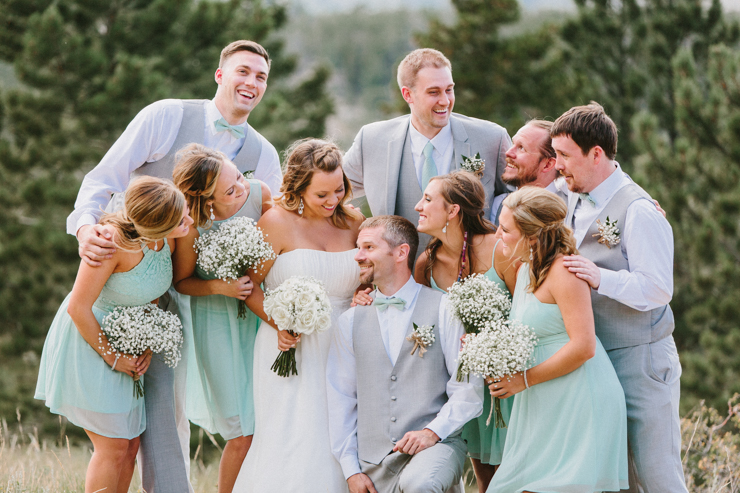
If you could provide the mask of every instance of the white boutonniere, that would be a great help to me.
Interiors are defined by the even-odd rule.
[[[244,178],[248,180],[250,179],[254,179],[255,170],[248,170],[243,173]]]
[[[610,248],[619,244],[621,240],[620,236],[620,232],[616,225],[617,221],[610,221],[608,215],[604,224],[601,221],[597,219],[598,233],[591,235],[594,237],[598,237],[598,243],[603,244]]]
[[[462,156],[463,160],[461,164],[461,168],[466,171],[482,176],[483,172],[485,168],[485,161],[480,157],[480,153],[476,153],[474,157],[472,158],[466,156]]]
[[[436,340],[433,329],[435,325],[423,325],[419,326],[415,323],[413,323],[414,330],[407,340],[414,343],[414,347],[410,354],[413,355],[419,348],[419,357],[423,359],[423,355],[427,350]]]

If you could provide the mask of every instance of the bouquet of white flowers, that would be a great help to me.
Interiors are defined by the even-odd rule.
[[[533,365],[532,354],[537,341],[536,335],[531,328],[516,321],[496,320],[485,324],[477,334],[469,333],[464,338],[464,343],[459,355],[459,362],[457,380],[462,381],[464,377],[473,374],[484,378],[489,377],[498,380],[529,368]],[[501,428],[506,427],[500,408],[500,402],[498,398],[494,398],[494,404],[491,408],[491,413],[496,409],[495,428]],[[491,414],[486,425],[490,424]]]
[[[172,368],[177,365],[181,357],[181,349],[183,342],[183,330],[181,322],[177,316],[160,308],[153,304],[125,307],[121,306],[115,308],[110,314],[105,317],[101,326],[101,334],[98,339],[102,350],[102,333],[107,337],[110,347],[105,349],[109,354],[114,353],[129,354],[138,357],[148,349],[155,353],[162,353],[165,364]],[[136,374],[132,374],[135,382],[134,389],[134,395],[138,398],[144,395],[143,385]]]
[[[295,276],[288,279],[275,289],[266,291],[263,306],[266,315],[274,320],[280,330],[287,330],[294,336],[298,334],[308,335],[325,331],[330,327],[332,308],[327,294],[322,283],[311,277]],[[271,368],[275,372],[284,377],[297,374],[297,368],[295,356],[295,347],[280,353]]]
[[[454,283],[449,290],[448,301],[455,314],[461,320],[467,334],[476,333],[487,323],[507,319],[511,309],[511,303],[508,293],[504,292],[497,284],[481,274],[475,274]]]
[[[261,229],[256,226],[251,218],[245,217],[237,217],[226,222],[217,230],[206,233],[195,241],[195,249],[198,254],[197,263],[201,269],[227,282],[238,279],[246,274],[247,270],[258,265],[262,265],[267,261],[276,257],[271,245],[266,241]],[[246,302],[240,301],[238,318],[246,318]]]

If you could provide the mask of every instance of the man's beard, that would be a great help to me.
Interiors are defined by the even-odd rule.
[[[522,174],[522,167],[516,167],[517,172],[516,176],[511,178],[507,178],[502,175],[502,181],[507,184],[513,186],[517,188],[528,185],[534,182],[538,177],[538,166],[533,169],[525,172]],[[507,163],[516,165],[513,163],[507,159]]]
[[[372,284],[374,280],[374,270],[369,270],[369,271],[363,273],[362,271],[360,274],[360,283],[363,284]],[[370,265],[372,269],[372,265],[370,264],[362,264],[365,265]]]

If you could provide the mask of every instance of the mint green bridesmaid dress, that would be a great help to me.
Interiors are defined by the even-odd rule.
[[[112,438],[134,439],[146,429],[144,398],[133,397],[133,377],[112,370],[99,354],[85,341],[67,312],[70,294],[62,303],[53,321],[44,344],[35,394],[35,398],[43,400],[53,413],[63,415],[73,424],[100,435]],[[172,265],[170,248],[166,241],[161,251],[155,251],[143,246],[143,259],[132,270],[112,274],[92,307],[92,312],[99,323],[118,306],[138,306],[146,304],[158,298],[166,292],[172,281]]]
[[[485,387],[483,409],[482,414],[468,422],[463,428],[462,435],[467,444],[469,456],[486,464],[495,465],[501,464],[507,432],[507,428],[495,428],[493,417],[490,424],[486,426],[492,403],[492,399],[487,387]],[[499,276],[494,267],[495,250],[500,240],[495,243],[491,267],[483,276],[496,283],[508,295],[508,289],[505,283]],[[505,422],[508,426],[513,403],[513,399],[500,399],[501,411]],[[443,292],[445,291],[439,288],[430,274],[431,287]]]
[[[240,300],[222,295],[190,296],[195,357],[198,374],[188,373],[188,394],[187,413],[189,420],[213,434],[218,432],[226,441],[241,436],[249,436],[254,434],[253,367],[254,344],[260,319],[248,309],[246,318],[237,318]],[[262,215],[262,194],[261,183],[257,180],[247,180],[250,186],[249,196],[239,211],[230,218],[214,222],[210,229],[197,228],[201,235],[218,230],[222,224],[236,217],[249,217],[257,221]],[[197,266],[195,275],[202,279],[215,279]]]
[[[531,387],[515,395],[503,460],[488,488],[487,492],[510,493],[526,491],[546,493],[552,492],[585,493],[620,490],[628,488],[627,451],[627,423],[624,393],[611,363],[603,347],[597,337],[595,356],[570,373]],[[529,266],[525,262],[518,273],[511,315],[511,320],[518,320],[532,328],[539,339],[534,351],[535,365],[551,357],[570,340],[558,305],[541,303],[533,293],[526,292],[529,285]]]

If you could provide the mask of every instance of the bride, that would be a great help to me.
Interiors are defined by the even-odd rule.
[[[255,432],[253,442],[234,486],[234,492],[331,492],[348,491],[339,463],[334,458],[330,450],[325,382],[326,360],[337,317],[349,307],[353,293],[359,284],[359,267],[354,260],[355,245],[362,216],[344,205],[350,194],[350,184],[341,167],[342,153],[333,143],[312,139],[297,142],[289,152],[281,193],[275,207],[266,212],[258,222],[278,257],[251,275],[255,287],[246,304],[263,320],[256,337],[254,363]],[[264,294],[258,286],[264,281],[266,289],[274,289],[288,278],[297,275],[311,276],[323,282],[332,302],[333,322],[331,330],[301,338],[277,329],[272,321],[268,322],[262,306]],[[280,350],[284,351],[295,346],[298,375],[280,377],[270,369]]]

